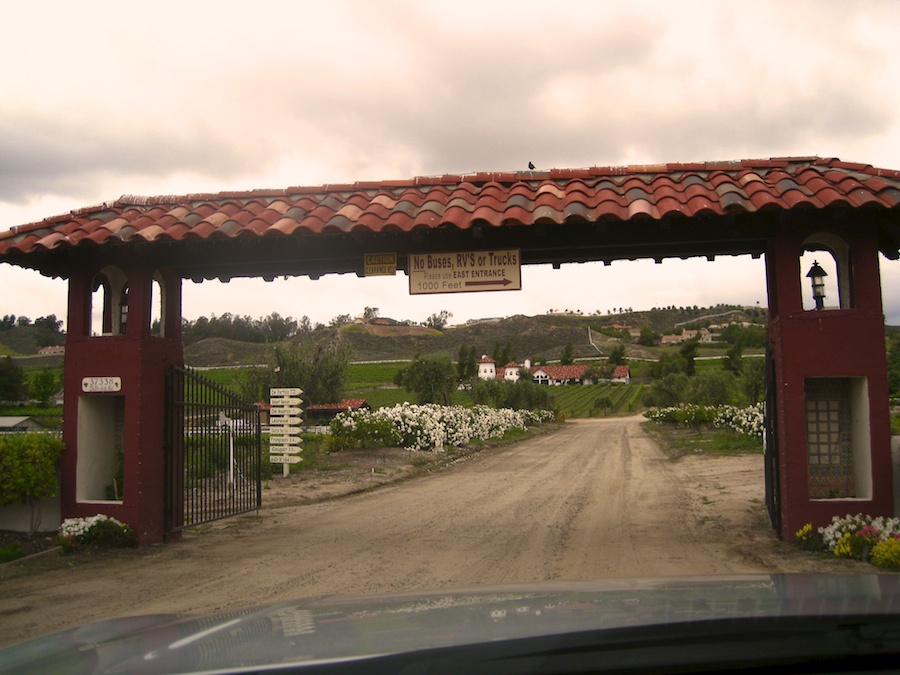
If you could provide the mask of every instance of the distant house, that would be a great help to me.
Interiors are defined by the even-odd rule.
[[[38,350],[38,355],[60,355],[65,353],[65,345],[57,345],[55,346],[49,346],[43,347]]]
[[[502,379],[509,381],[518,381],[519,377],[519,373],[522,368],[521,364],[511,361],[503,367]],[[500,374],[498,372],[498,379],[500,378]]]
[[[46,427],[32,417],[26,416],[0,416],[0,433],[19,432],[45,431]]]
[[[612,382],[623,383],[630,383],[630,367],[626,365],[620,365],[615,368],[612,374],[611,379]]]
[[[712,334],[707,328],[697,330],[685,330],[679,335],[662,335],[661,342],[662,345],[671,345],[680,344],[696,338],[701,344],[708,344],[713,342],[713,338]]]
[[[303,411],[304,423],[308,426],[320,426],[327,425],[340,413],[349,410],[371,409],[371,407],[366,399],[358,398],[353,399],[344,399],[336,403],[318,404],[312,404],[307,406]]]
[[[497,375],[495,361],[490,357],[484,354],[478,362],[478,378],[491,380],[496,379]]]
[[[589,384],[592,382],[584,376],[589,366],[581,364],[579,365],[548,365],[532,368],[532,373],[533,381],[539,384],[551,386],[558,386],[568,384]]]

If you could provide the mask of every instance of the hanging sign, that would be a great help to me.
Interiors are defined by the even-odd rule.
[[[408,267],[410,295],[427,294],[514,290],[521,290],[521,251],[511,249],[442,253],[410,254]]]
[[[364,276],[392,276],[396,274],[397,266],[397,257],[396,253],[377,253],[375,254],[365,254],[364,259]]]

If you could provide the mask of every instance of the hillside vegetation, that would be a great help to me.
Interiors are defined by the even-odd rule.
[[[448,354],[455,357],[462,346],[474,346],[479,354],[492,354],[497,346],[506,347],[511,358],[519,362],[529,359],[533,362],[557,360],[567,344],[572,343],[574,359],[606,358],[617,345],[625,344],[627,358],[656,358],[660,349],[638,345],[634,340],[611,336],[602,332],[616,326],[628,326],[636,330],[648,327],[658,334],[691,327],[701,327],[728,321],[766,323],[765,309],[721,305],[712,308],[663,308],[617,314],[586,316],[557,314],[528,317],[523,315],[472,322],[439,330],[423,326],[370,324],[348,324],[336,327],[318,327],[291,339],[321,339],[337,333],[352,346],[354,361],[399,361],[412,359],[416,355]],[[247,365],[261,362],[265,344],[242,342],[217,337],[204,339],[185,347],[186,364],[196,367]],[[589,341],[589,327],[594,345]]]

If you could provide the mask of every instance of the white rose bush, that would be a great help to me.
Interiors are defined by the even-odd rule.
[[[57,539],[57,545],[61,546],[63,550],[68,552],[80,547],[127,547],[136,546],[137,540],[134,532],[130,526],[103,514],[85,518],[73,518],[65,519],[61,524]]]
[[[655,422],[677,424],[693,427],[710,426],[717,428],[729,429],[737,433],[762,439],[764,435],[765,425],[764,403],[760,403],[747,407],[742,407],[730,405],[708,406],[690,404],[650,409],[644,413],[645,417]]]
[[[330,424],[330,449],[339,450],[358,447],[397,446],[415,450],[440,450],[447,446],[464,446],[475,440],[482,441],[502,436],[512,429],[523,429],[553,419],[553,413],[546,411],[496,409],[481,405],[470,408],[461,406],[443,406],[435,404],[416,405],[407,402],[387,408],[341,412]]]

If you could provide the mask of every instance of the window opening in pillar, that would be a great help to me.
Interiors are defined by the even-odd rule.
[[[122,502],[124,498],[124,455],[125,403],[124,396],[114,395],[81,395],[78,401],[77,461],[76,474],[76,499],[80,502],[92,502],[107,501]]]
[[[869,449],[868,397],[865,378],[833,378],[823,377],[805,379],[805,391],[807,447],[808,487],[809,499],[871,498],[871,465]]]

